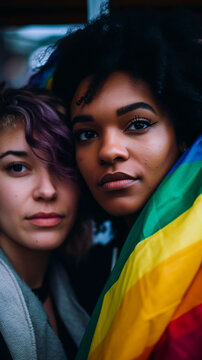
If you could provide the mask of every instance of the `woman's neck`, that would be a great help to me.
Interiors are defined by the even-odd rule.
[[[128,231],[130,231],[137,218],[139,214],[139,212],[137,213],[125,216],[124,219],[124,221],[128,229]]]
[[[9,259],[18,274],[23,280],[30,288],[38,288],[42,286],[43,281],[48,265],[50,255],[50,251],[42,251],[30,249],[24,247],[16,243],[12,244],[12,248],[8,243],[4,243],[0,242],[1,247]]]

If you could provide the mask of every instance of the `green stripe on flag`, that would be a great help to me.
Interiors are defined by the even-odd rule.
[[[137,243],[152,235],[167,225],[190,208],[196,199],[202,192],[202,166],[201,168],[202,161],[198,160],[191,163],[183,163],[172,173],[165,177],[165,178],[147,203],[136,221],[125,242],[118,260],[100,296],[97,304],[94,310],[92,317],[88,326],[77,355],[76,360],[82,360],[87,359],[90,347],[100,312],[103,300],[105,294],[118,279],[123,268],[128,258],[133,251]]]

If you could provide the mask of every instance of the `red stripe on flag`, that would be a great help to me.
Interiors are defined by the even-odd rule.
[[[182,315],[178,318],[172,321],[168,327],[167,331],[169,331],[170,335],[174,338],[180,337],[181,336],[196,329],[201,325],[202,325],[202,304],[201,304],[196,307],[192,309],[188,312]]]
[[[168,332],[165,333],[160,342],[159,342],[149,358],[149,360],[197,360],[202,359],[202,323],[198,327],[192,330],[188,329],[187,333],[181,334],[182,336],[176,338],[172,338],[171,334]]]

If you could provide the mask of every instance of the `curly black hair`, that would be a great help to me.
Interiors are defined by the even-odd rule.
[[[135,11],[125,12],[120,14],[104,15],[75,32],[68,35],[60,40],[54,52],[48,61],[33,78],[31,82],[37,77],[53,65],[53,58],[56,65],[53,77],[52,89],[55,94],[63,99],[68,111],[69,111],[74,94],[81,81],[89,75],[93,78],[86,94],[80,100],[88,103],[94,97],[97,90],[112,72],[121,71],[130,73],[132,77],[145,81],[168,114],[175,127],[178,141],[185,141],[189,146],[201,132],[202,106],[202,51],[201,20],[186,9],[177,9],[163,13],[148,9],[136,9]]]
[[[52,82],[52,89],[55,94],[62,98],[67,110],[67,118],[70,118],[70,110],[73,97],[78,86],[86,77],[91,76],[91,82],[87,91],[79,101],[91,102],[97,91],[112,72],[119,71],[127,72],[135,79],[140,79],[146,82],[155,96],[170,118],[174,126],[179,144],[185,142],[187,146],[191,145],[201,132],[202,127],[202,34],[201,19],[186,9],[174,9],[164,13],[148,9],[137,9],[133,11],[103,15],[86,25],[81,29],[62,38],[56,46],[55,50],[47,62],[30,81],[29,86],[39,85],[41,76],[55,67]],[[105,216],[98,205],[94,204],[92,208],[98,207],[97,218],[100,222]],[[83,193],[87,196],[89,205],[92,198],[88,190],[84,187]]]

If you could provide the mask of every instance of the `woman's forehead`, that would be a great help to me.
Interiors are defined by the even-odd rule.
[[[146,82],[140,79],[133,77],[130,73],[126,72],[113,72],[108,76],[94,94],[90,102],[85,102],[85,94],[91,84],[92,78],[89,77],[84,79],[79,85],[76,91],[72,102],[72,106],[71,110],[74,115],[84,110],[88,110],[94,106],[94,105],[98,106],[98,101],[103,103],[104,108],[106,108],[107,104],[118,109],[120,107],[127,106],[131,103],[136,102],[145,102],[152,105],[155,108],[162,111],[161,106],[154,93]],[[77,102],[84,97],[83,101],[79,103]]]
[[[14,129],[18,127],[18,126],[23,124],[24,126],[24,119],[22,115],[18,114],[4,114],[0,119],[0,129],[3,129],[11,127]]]

